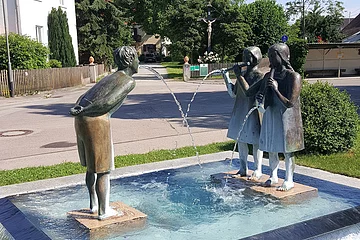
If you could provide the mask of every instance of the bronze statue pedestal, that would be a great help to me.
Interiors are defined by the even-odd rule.
[[[271,197],[283,201],[281,202],[295,203],[309,198],[318,196],[318,189],[313,187],[297,183],[296,182],[294,188],[287,191],[279,191],[275,189],[283,184],[283,179],[279,179],[279,183],[273,186],[269,187],[263,186],[263,183],[270,177],[264,173],[260,179],[254,180],[248,180],[248,176],[242,177],[237,174],[238,170],[228,172],[215,174],[211,175],[213,181],[225,181],[227,178],[227,185],[234,188],[239,187],[244,187],[245,183],[246,188],[259,193],[267,195]],[[248,172],[250,177],[253,171],[249,170]]]
[[[123,215],[119,216],[113,216],[103,220],[98,220],[98,213],[90,213],[90,209],[84,209],[71,211],[66,214],[72,217],[83,226],[90,231],[90,235],[92,239],[97,239],[102,236],[105,236],[109,234],[114,234],[115,231],[117,235],[120,234],[137,229],[144,227],[146,222],[147,215],[121,202],[114,202],[109,204],[115,210],[123,212]]]

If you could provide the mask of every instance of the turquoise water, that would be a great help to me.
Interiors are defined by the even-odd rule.
[[[328,214],[359,205],[360,195],[358,190],[300,175],[295,175],[295,181],[319,188],[319,196],[309,199],[297,204],[285,204],[241,187],[237,189],[228,188],[225,184],[212,183],[209,175],[230,170],[228,162],[222,162],[203,164],[202,168],[198,166],[150,173],[138,176],[117,179],[111,181],[111,201],[121,201],[135,208],[148,215],[147,224],[143,229],[116,235],[109,233],[104,239],[196,239],[238,239]],[[89,239],[89,233],[78,225],[75,221],[65,214],[69,211],[88,207],[88,194],[85,186],[75,186],[39,193],[27,194],[10,199],[18,208],[24,212],[31,221],[53,239]],[[235,160],[233,169],[237,168]],[[282,170],[279,175],[283,174]]]

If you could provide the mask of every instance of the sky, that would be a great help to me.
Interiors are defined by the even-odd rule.
[[[359,13],[360,15],[360,1],[358,0],[342,0],[344,8],[345,8],[344,16],[349,18],[349,13],[351,18],[355,18]],[[276,2],[281,4],[285,6],[286,2],[288,2],[291,0],[276,0]],[[246,0],[247,3],[250,3],[254,1],[255,0]]]

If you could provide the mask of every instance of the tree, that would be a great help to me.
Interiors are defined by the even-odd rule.
[[[32,40],[30,37],[11,33],[9,35],[9,42],[11,62],[13,69],[31,69],[48,68],[47,59],[49,52],[48,48],[43,45],[35,40]],[[6,47],[6,39],[4,35],[0,35],[0,70],[7,70],[8,66],[8,61]]]
[[[342,12],[344,8],[342,7],[343,3],[341,1],[333,0],[303,0],[305,1],[294,0],[294,1],[286,3],[287,8],[286,11],[287,16],[292,17],[292,19],[297,21],[297,25],[300,26],[301,34],[304,39],[306,37],[308,42],[317,42],[320,36],[323,41],[330,42],[340,42],[343,38],[343,34],[339,30],[343,20]],[[303,13],[299,16],[299,12]]]
[[[55,59],[61,62],[63,67],[72,67],[76,65],[76,60],[74,50],[72,43],[72,39],[69,32],[68,20],[65,12],[59,7],[58,9],[52,8],[52,9],[48,16],[48,41],[50,52],[50,58]]]
[[[284,35],[287,31],[288,26],[287,22],[287,18],[283,9],[280,5],[277,4],[275,0],[256,0],[255,2],[248,4],[242,6],[242,12],[253,33],[251,41],[252,43],[260,48],[263,53],[266,53],[268,49],[271,45],[280,41],[282,35]]]
[[[290,62],[294,70],[300,74],[304,77],[304,66],[308,52],[308,47],[305,40],[297,38],[298,39],[293,39],[287,42],[288,47],[289,45],[290,53]]]
[[[89,56],[93,56],[96,62],[101,62],[108,66],[113,64],[113,51],[117,48],[124,45],[131,45],[133,42],[131,34],[131,19],[126,17],[127,12],[111,1],[97,0],[76,0],[76,12],[78,31],[79,55],[80,63],[88,63]]]
[[[230,62],[234,62],[237,56],[242,53],[243,49],[248,46],[252,44],[252,31],[248,23],[246,23],[245,18],[241,12],[240,5],[242,2],[233,3],[229,2],[218,1],[214,1],[213,5],[215,9],[221,9],[221,13],[215,12],[221,15],[216,16],[217,20],[214,25],[213,40],[213,47],[214,51],[220,54],[222,61]]]
[[[177,52],[177,56],[178,60],[182,59],[185,55],[189,55],[193,63],[193,59],[198,56],[202,45],[202,40],[205,39],[206,28],[205,24],[201,20],[205,12],[203,11],[204,3],[202,0],[185,1],[178,0],[174,0],[172,4],[168,6],[167,15],[168,13],[167,22],[167,31],[166,36],[170,38],[172,42],[171,49],[172,53]]]
[[[183,4],[179,1],[163,0],[130,0],[132,1],[124,0],[116,0],[116,6],[125,6],[129,7],[132,11],[128,11],[128,17],[133,16],[135,22],[141,24],[142,28],[146,33],[151,35],[154,34],[159,34],[162,36],[168,36],[167,28],[168,26],[168,21],[170,14],[169,12],[171,8],[170,6],[174,6],[176,4]],[[184,5],[186,3],[183,1]]]

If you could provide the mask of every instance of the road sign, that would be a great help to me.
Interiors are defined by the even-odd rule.
[[[190,66],[190,71],[199,71],[200,69],[199,65],[193,65],[195,66]]]
[[[283,35],[281,38],[282,42],[284,43],[288,41],[288,36],[287,35]]]
[[[200,76],[206,76],[208,73],[208,64],[200,64]]]

